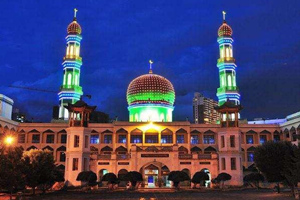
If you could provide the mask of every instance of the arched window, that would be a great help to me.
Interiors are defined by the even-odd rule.
[[[76,85],[77,87],[78,83],[78,74],[75,75],[75,80],[74,85]]]
[[[221,86],[224,86],[225,85],[225,81],[224,76],[221,76]]]
[[[227,77],[228,86],[231,87],[232,86],[232,82],[231,77],[229,74]]]
[[[236,77],[234,72],[233,77],[233,86],[236,86]]]
[[[74,46],[72,45],[70,45],[70,55],[72,58],[74,50]]]
[[[77,46],[76,44],[76,56],[79,56],[79,49],[80,49],[79,45]]]
[[[145,134],[145,143],[159,143],[158,139],[158,135],[159,135],[158,131],[154,129],[150,129],[146,131]]]
[[[72,80],[72,76],[70,72],[68,75],[67,81],[68,79],[68,86],[71,86]]]
[[[220,49],[220,57],[223,58],[224,58],[224,46],[221,46]]]
[[[229,51],[229,47],[224,48],[226,49],[226,57],[230,57]]]
[[[69,46],[67,46],[66,50],[66,54],[68,57],[69,53]]]
[[[67,79],[66,74],[66,72],[64,72],[64,77],[63,82],[64,80],[63,85],[66,85],[66,80],[67,82],[66,77]]]

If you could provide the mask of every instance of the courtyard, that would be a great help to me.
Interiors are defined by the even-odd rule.
[[[262,189],[258,190],[254,189],[226,190],[228,191],[210,190],[185,190],[181,191],[165,190],[161,191],[153,189],[150,189],[142,191],[112,191],[114,192],[106,191],[94,191],[89,193],[78,191],[59,192],[49,193],[45,195],[40,195],[33,197],[26,197],[22,199],[27,199],[58,200],[72,200],[74,199],[79,200],[88,199],[101,200],[105,199],[110,200],[138,200],[142,198],[146,200],[194,200],[198,199],[205,200],[221,200],[227,199],[233,200],[237,199],[250,200],[266,200],[270,199],[274,200],[293,199],[290,192],[284,190],[282,193],[278,194],[274,192],[270,189]]]

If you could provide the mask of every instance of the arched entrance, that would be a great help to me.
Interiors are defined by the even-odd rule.
[[[191,178],[191,174],[189,169],[185,168],[181,170],[182,172],[186,173],[189,177],[190,178]],[[181,182],[181,185],[184,186],[190,186],[190,181],[189,180]]]
[[[170,172],[169,168],[165,165],[161,168],[161,174],[163,182],[163,186],[166,187],[171,187],[171,181],[168,180],[168,177]]]
[[[144,168],[145,185],[145,186],[152,187],[158,186],[159,174],[159,168],[156,166],[152,164],[149,165]]]
[[[123,177],[129,172],[125,169],[120,169],[122,170],[119,170],[118,174],[118,178],[119,180],[123,180],[124,178]]]
[[[120,182],[119,185],[121,187],[125,187],[126,186],[126,182],[128,181],[125,181],[124,176],[129,172],[125,169],[120,169],[122,170],[119,170],[118,174],[118,178]]]
[[[101,169],[99,172],[99,180],[101,180],[103,176],[109,172],[107,169]]]
[[[144,181],[145,188],[146,187],[152,188],[157,187],[169,187],[171,186],[170,181],[167,180],[170,172],[169,168],[165,165],[159,162],[152,162],[154,163],[149,163],[140,168],[140,173],[142,174]]]

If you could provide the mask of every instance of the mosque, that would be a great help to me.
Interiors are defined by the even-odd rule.
[[[76,178],[81,171],[91,170],[95,172],[99,179],[106,173],[112,172],[121,177],[129,171],[138,171],[142,173],[146,187],[157,187],[158,181],[162,179],[164,187],[169,187],[170,183],[167,179],[169,172],[175,170],[181,170],[185,172],[191,177],[198,171],[204,171],[209,173],[211,179],[216,177],[219,173],[226,172],[233,177],[227,184],[234,185],[243,185],[243,169],[253,166],[253,154],[255,147],[269,140],[277,141],[288,140],[297,144],[299,140],[300,128],[300,113],[296,113],[287,117],[283,123],[279,123],[275,120],[270,123],[240,123],[239,118],[239,113],[241,109],[239,90],[236,81],[236,66],[233,54],[233,46],[232,29],[225,20],[225,13],[223,13],[223,21],[218,30],[218,39],[220,56],[217,62],[220,83],[217,93],[219,105],[216,109],[222,118],[218,124],[193,124],[187,121],[172,121],[175,99],[175,90],[172,83],[166,78],[153,72],[151,60],[149,72],[138,77],[131,81],[127,90],[127,97],[129,116],[129,121],[115,121],[111,123],[89,123],[89,115],[97,107],[89,105],[80,99],[83,93],[80,83],[80,73],[82,62],[80,55],[80,48],[82,37],[82,29],[77,20],[75,9],[74,20],[67,26],[66,53],[62,63],[63,71],[63,81],[58,94],[60,107],[59,112],[60,118],[65,119],[65,123],[18,123],[7,118],[0,117],[0,134],[13,136],[18,146],[22,146],[24,150],[37,149],[49,149],[53,154],[58,166],[65,171],[65,179],[71,185],[80,185]]]

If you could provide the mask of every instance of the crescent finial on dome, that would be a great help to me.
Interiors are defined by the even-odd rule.
[[[226,13],[225,11],[221,12],[223,13],[223,22],[221,26],[219,27],[218,32],[218,36],[221,37],[231,37],[233,32],[231,27],[226,23],[225,18]]]
[[[78,10],[79,9],[74,8],[74,21],[76,21],[76,17]]]
[[[153,73],[152,68],[153,61],[151,60],[149,60],[149,65],[150,63],[149,70],[149,74],[152,74]]]
[[[223,17],[224,22],[225,21],[226,13],[225,11],[222,11]]]
[[[67,30],[68,34],[78,34],[80,35],[82,30],[81,27],[77,21],[77,13],[78,11],[75,7],[74,12],[74,17],[72,22],[68,25]]]

